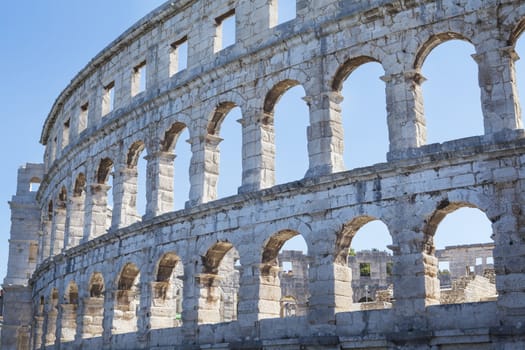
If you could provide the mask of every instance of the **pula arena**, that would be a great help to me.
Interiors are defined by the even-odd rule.
[[[166,3],[130,28],[88,63],[57,98],[42,129],[41,142],[45,147],[44,164],[28,164],[19,170],[18,189],[11,202],[12,220],[8,274],[4,281],[5,301],[2,349],[433,349],[525,349],[525,139],[515,81],[516,41],[525,29],[525,2],[516,0],[368,0],[364,1],[296,0],[296,19],[276,25],[276,0],[180,0]],[[429,52],[449,38],[472,42],[478,73],[484,131],[482,135],[427,146],[421,68]],[[497,299],[483,302],[441,305],[437,260],[433,238],[437,226],[446,215],[463,206],[482,210],[492,222]],[[341,119],[341,84],[360,64],[378,61],[384,69],[389,147],[386,163],[346,171],[342,159],[344,134]],[[351,270],[345,262],[353,236],[362,225],[377,218],[387,225],[393,241],[393,305],[390,309],[358,311],[352,305]],[[280,97],[295,84],[303,86],[309,111],[308,142],[309,167],[303,179],[275,187],[273,110]],[[299,233],[307,241],[309,260],[307,309],[303,316],[282,314],[277,255],[284,242]],[[224,116],[236,105],[242,110],[242,178],[237,195],[217,200],[220,133]],[[173,211],[173,162],[177,137],[187,128],[192,157],[189,170],[191,186],[185,210]],[[147,161],[147,209],[141,218],[136,211],[137,155],[144,149]],[[233,45],[221,48],[221,24],[233,16],[237,35]],[[177,55],[184,44],[188,49],[188,66],[181,70]],[[238,289],[224,282],[237,273]],[[138,82],[146,71],[146,88],[141,90]],[[30,183],[40,183],[38,191],[30,192]],[[108,209],[108,195],[113,197],[112,210]]]

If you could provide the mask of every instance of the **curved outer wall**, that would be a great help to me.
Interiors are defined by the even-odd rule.
[[[44,126],[41,141],[46,147],[43,165],[29,165],[20,170],[18,191],[12,202],[13,219],[2,344],[4,349],[47,348],[202,348],[214,343],[216,348],[291,349],[521,349],[525,347],[525,267],[524,212],[525,144],[514,76],[514,44],[525,26],[525,4],[520,1],[343,1],[335,0],[297,1],[297,18],[275,26],[274,0],[200,1],[181,0],[163,5],[127,31],[88,64],[57,99]],[[421,86],[424,79],[419,71],[427,54],[440,43],[451,38],[465,39],[475,46],[485,135],[427,146]],[[491,221],[494,234],[494,259],[498,297],[496,301],[440,306],[436,259],[432,236],[443,215],[464,206],[480,208]],[[344,172],[340,84],[358,66],[372,60],[383,65],[390,147],[386,163]],[[373,218],[383,220],[392,235],[394,306],[389,310],[351,311],[351,273],[345,260],[352,235],[360,226]],[[293,85],[303,85],[310,114],[308,133],[309,169],[301,181],[274,186],[273,106],[285,90]],[[279,318],[273,254],[283,238],[301,233],[309,247],[309,302],[306,316]],[[242,179],[238,195],[217,200],[220,125],[226,113],[236,105],[242,110]],[[189,171],[191,187],[185,210],[173,212],[173,145],[184,127],[189,130],[192,158]],[[218,304],[222,259],[238,262],[239,287],[235,318],[226,319]],[[169,314],[170,325],[159,327],[162,286],[172,286],[182,282],[180,315]],[[147,208],[144,217],[136,215],[136,158],[144,148],[147,161]],[[216,31],[223,17],[235,13],[236,43],[218,51]],[[189,67],[174,74],[174,50],[187,39]],[[146,67],[146,90],[137,92],[137,72]],[[36,196],[27,189],[37,178],[42,181]],[[27,272],[14,261],[35,260]],[[107,209],[107,194],[113,195],[113,209]],[[165,279],[164,270],[174,271],[171,279]]]

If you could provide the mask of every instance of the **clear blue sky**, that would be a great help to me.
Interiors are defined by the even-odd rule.
[[[73,77],[95,55],[136,21],[161,4],[163,0],[94,0],[88,1],[48,0],[44,1],[11,1],[3,3],[0,15],[0,66],[3,72],[0,87],[0,109],[2,123],[0,145],[4,151],[3,170],[0,175],[0,284],[5,276],[7,265],[10,214],[7,202],[15,192],[17,168],[27,162],[42,162],[43,147],[38,143],[42,125],[55,99]],[[476,66],[470,55],[474,50],[468,43],[450,41],[433,51],[423,67],[423,73],[429,80],[423,85],[428,126],[429,142],[440,142],[454,138],[482,134],[482,127]],[[348,168],[369,165],[384,161],[388,147],[385,114],[384,83],[377,78],[384,74],[379,64],[368,64],[355,71],[345,83],[343,109],[346,145],[345,160]],[[305,130],[308,119],[306,106],[300,97],[305,92],[298,86],[286,94],[276,108],[277,180],[281,183],[302,178],[307,167]],[[234,112],[226,118],[221,134],[225,141],[221,144],[222,158],[219,197],[234,194],[240,181],[240,125],[234,121],[241,116]],[[441,225],[444,232],[437,235],[438,245],[486,242],[491,230],[474,214],[467,213],[457,221],[452,217]],[[376,247],[383,249],[390,239],[384,231],[381,239],[370,239],[370,235],[380,232],[380,224],[371,223],[367,231],[360,232],[355,240],[355,249]],[[179,141],[176,164],[176,174],[184,178],[187,168],[189,148]],[[182,207],[187,194],[187,178],[177,183],[177,207]],[[519,62],[518,67],[519,83],[525,72],[525,67]],[[464,236],[458,237],[457,231],[466,232]],[[382,243],[370,246],[370,241]]]

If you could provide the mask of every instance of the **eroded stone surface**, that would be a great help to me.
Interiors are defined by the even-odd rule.
[[[6,307],[2,332],[2,349],[51,348],[155,348],[378,349],[522,349],[525,345],[524,209],[525,143],[514,75],[514,46],[524,27],[525,5],[520,1],[342,1],[336,0],[298,1],[295,20],[275,26],[274,1],[260,0],[214,1],[183,0],[166,3],[116,40],[81,71],[58,98],[45,123],[40,141],[46,146],[43,165],[28,165],[19,171],[19,189],[11,202],[12,222],[8,274],[4,282]],[[426,146],[426,130],[421,89],[421,67],[429,51],[451,37],[470,41],[476,49],[485,135]],[[445,215],[463,206],[480,208],[493,223],[497,301],[441,305],[433,233]],[[343,81],[358,65],[375,60],[383,65],[390,146],[387,163],[344,172],[340,89]],[[382,220],[391,232],[394,257],[392,276],[394,307],[384,310],[352,311],[352,272],[345,262],[354,232],[372,219]],[[280,95],[294,85],[303,85],[310,114],[308,133],[309,166],[304,180],[275,187],[273,108]],[[304,316],[281,317],[281,292],[277,254],[284,241],[300,233],[309,246],[308,301]],[[236,105],[242,109],[243,150],[242,177],[238,195],[217,201],[220,154],[220,127],[226,113]],[[172,213],[174,144],[184,127],[189,129],[192,159],[189,171],[191,186],[186,209]],[[142,219],[136,212],[137,158],[143,149],[147,155],[147,211]],[[236,44],[218,51],[216,44],[218,23],[234,10],[237,28]],[[188,68],[173,75],[172,49],[187,37],[189,58]],[[138,93],[135,74],[146,62],[146,90]],[[29,191],[30,182],[42,182],[37,194]],[[238,284],[225,284],[227,274],[234,274]],[[113,195],[113,209],[108,208],[108,195]]]

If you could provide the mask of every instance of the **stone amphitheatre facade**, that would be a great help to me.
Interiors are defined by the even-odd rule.
[[[44,125],[40,142],[46,146],[43,164],[29,164],[20,169],[17,191],[11,202],[12,224],[1,349],[158,349],[525,349],[525,140],[515,82],[515,45],[525,28],[525,2],[514,0],[379,0],[351,1],[333,0],[297,1],[296,18],[276,26],[275,0],[180,0],[166,3],[129,29],[86,65],[58,97]],[[430,51],[448,39],[466,40],[474,46],[479,79],[484,135],[426,146],[426,128],[420,69]],[[498,297],[492,301],[442,305],[433,237],[437,226],[447,214],[463,206],[481,209],[492,222],[494,245],[493,255]],[[341,84],[357,67],[368,62],[379,62],[383,67],[389,137],[388,162],[346,172],[342,159],[344,135],[341,124]],[[392,277],[394,301],[391,309],[352,311],[352,272],[345,262],[353,235],[362,226],[375,218],[385,223],[392,237],[393,262]],[[281,95],[295,85],[303,86],[309,110],[308,145],[309,166],[303,180],[275,186],[273,110]],[[299,234],[307,241],[309,258],[307,315],[282,317],[277,255],[285,240]],[[236,105],[242,112],[242,178],[237,195],[217,200],[220,130],[225,115]],[[173,211],[173,162],[177,137],[187,128],[192,156],[189,172],[191,186],[185,210]],[[137,157],[143,149],[147,155],[147,210],[141,218],[136,211]],[[235,16],[236,42],[221,49],[218,31],[224,18]],[[188,43],[188,68],[177,72],[177,48]],[[224,283],[228,274],[238,274],[238,291]],[[147,71],[145,91],[138,89],[139,73]],[[38,191],[30,192],[30,183],[40,183]],[[108,209],[108,195],[113,197],[112,211]]]

